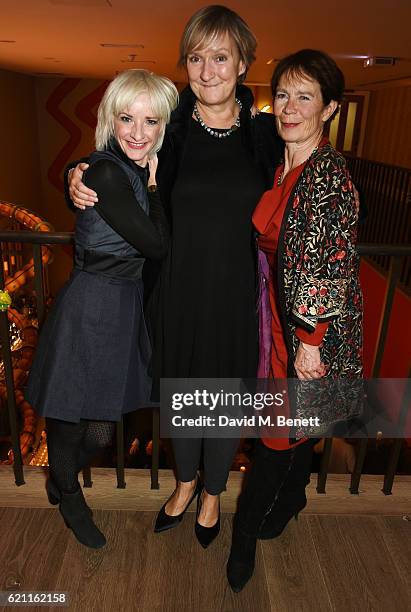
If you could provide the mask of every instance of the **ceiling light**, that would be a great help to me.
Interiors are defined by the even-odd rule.
[[[366,69],[366,67],[377,66],[391,66],[395,65],[395,61],[396,59],[397,58],[385,56],[387,57],[379,56],[370,56],[365,59],[363,65]]]
[[[143,44],[133,43],[100,43],[101,48],[102,47],[109,48],[139,48],[144,49],[144,45]]]
[[[273,63],[274,59],[275,58],[270,58],[266,63],[267,65],[271,65]]]
[[[108,6],[112,8],[111,0],[49,0],[50,3],[55,5],[76,6],[85,7],[102,6],[100,7]]]
[[[362,54],[352,54],[336,53],[332,53],[331,56],[338,59],[366,59],[370,56]]]
[[[138,59],[122,59],[124,60],[119,60],[123,63],[147,63],[154,64],[157,62],[154,60],[150,60],[142,59],[136,60]]]

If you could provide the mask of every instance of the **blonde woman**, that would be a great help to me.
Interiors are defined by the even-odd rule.
[[[46,419],[50,470],[47,491],[51,503],[60,505],[60,511],[67,525],[82,544],[92,548],[104,547],[106,539],[93,521],[78,481],[78,473],[90,460],[95,453],[110,443],[115,423],[124,414],[148,403],[152,383],[147,372],[151,349],[143,315],[143,297],[142,268],[146,258],[161,259],[167,253],[168,241],[167,225],[156,188],[157,152],[161,147],[166,125],[178,99],[177,90],[170,80],[144,70],[129,70],[118,75],[108,86],[99,108],[96,132],[96,150],[90,157],[90,165],[85,175],[85,184],[99,192],[99,204],[77,215],[75,233],[75,265],[71,278],[59,294],[44,326],[31,373],[26,397]]]

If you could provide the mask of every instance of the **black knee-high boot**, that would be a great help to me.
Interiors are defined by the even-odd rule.
[[[279,536],[283,531],[292,517],[298,518],[299,512],[305,508],[307,501],[305,490],[310,481],[312,463],[313,447],[317,440],[309,440],[296,447],[295,451],[286,480],[279,492],[278,497],[265,517],[263,522],[260,526],[258,534],[258,539],[271,539]]]
[[[240,592],[252,576],[254,571],[257,539],[254,535],[249,535],[243,531],[236,515],[233,521],[232,543],[229,557],[226,568],[228,581],[231,587],[234,592]]]
[[[275,451],[265,446],[259,441],[256,446],[256,452],[251,471],[244,490],[240,498],[238,510],[233,523],[233,535],[232,546],[227,567],[227,575],[230,585],[235,592],[240,592],[254,572],[256,541],[261,538],[275,537],[281,533],[291,517],[300,511],[305,504],[305,487],[307,483],[307,474],[306,463],[311,468],[312,445],[311,441],[283,451]]]

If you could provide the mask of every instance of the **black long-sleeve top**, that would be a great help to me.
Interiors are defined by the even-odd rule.
[[[147,215],[136,199],[130,180],[120,166],[108,160],[100,160],[91,165],[85,174],[85,184],[98,193],[98,202],[95,206],[95,211],[125,240],[141,253],[144,257],[152,259],[161,259],[165,256],[168,246],[168,227],[160,197],[159,192],[148,192],[149,204],[149,215]]]

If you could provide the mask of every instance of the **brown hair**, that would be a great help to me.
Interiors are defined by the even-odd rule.
[[[233,39],[236,44],[240,57],[246,68],[245,72],[238,78],[239,82],[243,82],[249,68],[254,61],[257,43],[255,36],[247,24],[237,13],[226,7],[221,5],[211,5],[201,9],[192,16],[186,25],[180,43],[180,52],[178,64],[181,67],[185,67],[188,54],[196,49],[200,49],[219,36],[228,33]]]
[[[280,80],[283,75],[289,76],[291,78],[301,78],[308,77],[318,82],[320,86],[323,102],[326,107],[333,99],[339,104],[343,99],[345,83],[344,76],[342,72],[333,59],[327,54],[318,50],[308,49],[304,49],[282,58],[275,68],[271,80],[271,91],[274,98]],[[338,107],[328,120],[329,123],[338,112]]]

